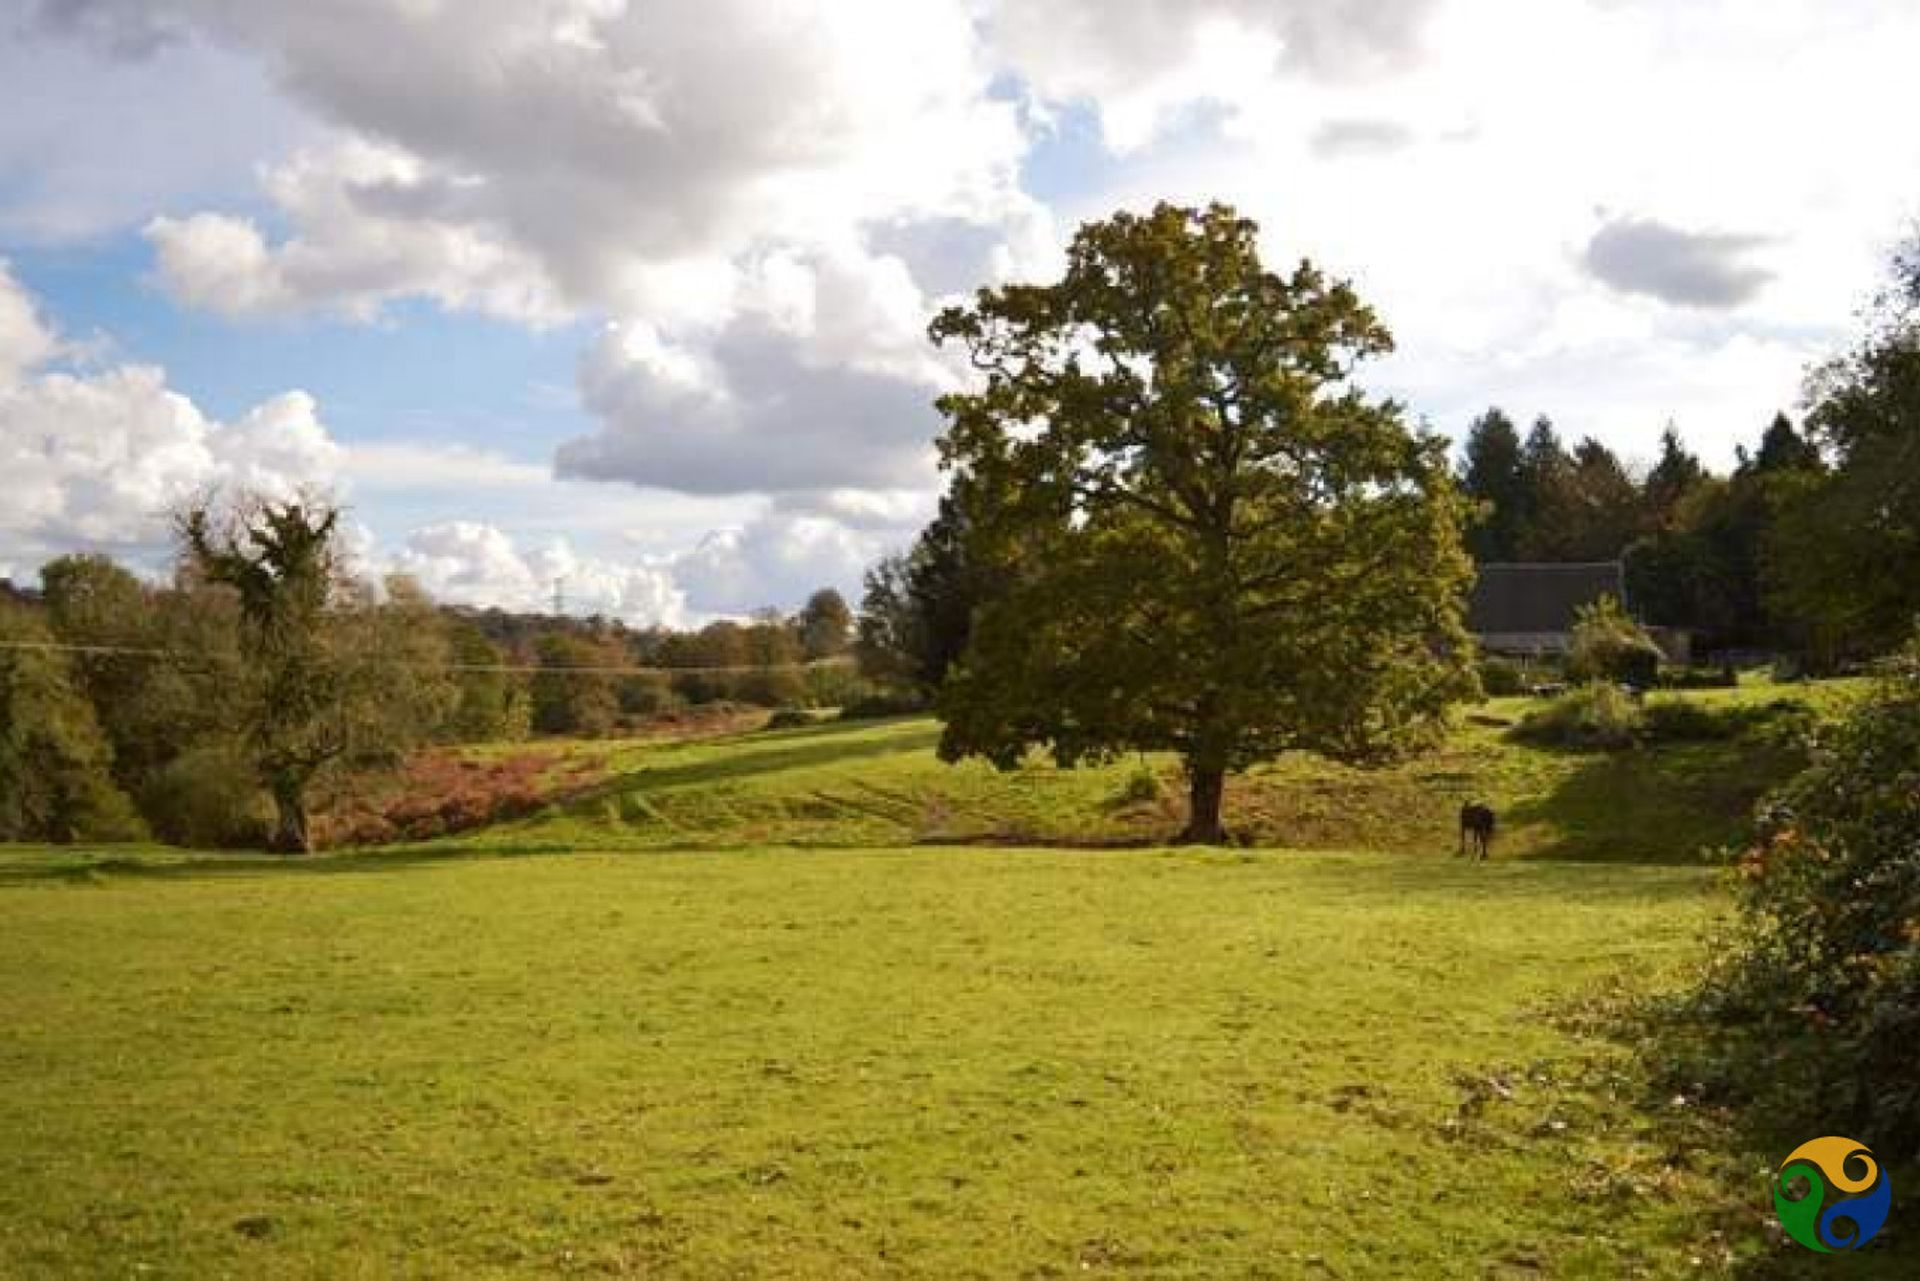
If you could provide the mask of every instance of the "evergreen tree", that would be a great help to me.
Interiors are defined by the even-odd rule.
[[[1524,521],[1526,480],[1522,463],[1522,442],[1513,421],[1497,407],[1487,410],[1471,424],[1465,446],[1461,491],[1484,506],[1477,520],[1467,532],[1467,546],[1476,561],[1483,563],[1517,560]]]

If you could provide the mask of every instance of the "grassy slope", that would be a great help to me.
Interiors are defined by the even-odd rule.
[[[0,863],[0,1274],[353,1275],[608,1272],[859,1274],[884,1266],[941,1277],[1127,1270],[1293,1275],[1319,1258],[1333,1275],[1670,1274],[1711,1249],[1709,1229],[1757,1230],[1753,1196],[1713,1151],[1689,1152],[1623,1093],[1626,1051],[1546,1012],[1602,978],[1655,985],[1688,955],[1713,902],[1697,869],[1532,863],[1477,867],[1375,855],[923,850],[318,861],[304,866],[161,867],[80,882],[43,875],[58,857],[16,850]]]
[[[1143,764],[1129,760],[1102,769],[1056,770],[1039,763],[1005,776],[978,762],[944,766],[932,755],[939,727],[923,719],[739,735],[700,742],[578,745],[554,749],[588,756],[615,776],[588,799],[474,834],[462,843],[489,849],[698,848],[763,845],[843,846],[927,843],[1154,843],[1178,830],[1184,800],[1176,767],[1166,759],[1146,763],[1162,780],[1159,801],[1124,803],[1122,789]],[[1702,848],[1737,840],[1754,801],[1795,766],[1794,753],[1745,741],[1675,745],[1617,753],[1574,753],[1516,745],[1492,724],[1468,724],[1436,753],[1381,771],[1348,769],[1308,756],[1289,756],[1230,783],[1228,822],[1255,844],[1436,854],[1451,848],[1458,808],[1465,799],[1490,799],[1503,816],[1499,855],[1627,861],[1696,861]],[[1687,695],[1708,703],[1772,697],[1775,689],[1747,688]],[[1525,711],[1525,700],[1500,700],[1481,710],[1479,717],[1510,722]],[[1844,698],[1845,687],[1823,687],[1814,698]]]

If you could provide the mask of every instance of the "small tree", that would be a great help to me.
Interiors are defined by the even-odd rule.
[[[391,606],[383,607],[342,575],[337,538],[340,509],[324,501],[306,498],[285,503],[250,497],[221,513],[202,502],[180,516],[178,527],[189,569],[205,581],[230,587],[238,599],[243,680],[238,714],[245,752],[276,808],[271,848],[293,854],[314,848],[309,819],[310,794],[317,780],[340,764],[389,764],[402,749],[429,736],[452,702],[445,638],[417,590],[398,583]]]
[[[812,593],[797,620],[801,646],[805,657],[811,660],[836,656],[844,653],[852,644],[854,624],[853,614],[840,592],[832,588],[825,588]]]
[[[1578,610],[1568,655],[1568,674],[1579,681],[1616,680],[1647,688],[1656,682],[1663,655],[1648,633],[1627,614],[1615,596],[1605,595]]]
[[[624,654],[613,654],[588,639],[566,632],[553,632],[541,637],[535,645],[540,669],[531,679],[532,729],[545,734],[596,736],[609,732],[617,722],[620,710],[617,677],[603,669],[627,663]]]
[[[1262,268],[1253,224],[1220,205],[1199,211],[1162,205],[1145,217],[1121,214],[1078,231],[1060,282],[989,289],[934,320],[932,337],[964,346],[985,385],[938,402],[950,425],[942,443],[973,564],[1001,584],[975,614],[968,651],[942,689],[943,757],[980,755],[1007,769],[1040,744],[1063,766],[1137,749],[1179,752],[1190,779],[1189,841],[1220,842],[1226,774],[1289,749],[1312,749],[1347,761],[1374,761],[1429,738],[1448,705],[1474,689],[1461,615],[1469,565],[1460,542],[1461,507],[1440,439],[1408,429],[1397,404],[1369,399],[1348,380],[1355,363],[1390,350],[1389,334],[1349,288],[1304,263],[1287,277]]]
[[[65,843],[78,839],[127,839],[141,834],[141,824],[127,798],[116,786],[111,774],[112,750],[76,680],[65,653],[36,647],[52,644],[52,635],[38,618],[19,605],[0,598],[0,638],[23,648],[0,648],[0,840],[43,840]]]

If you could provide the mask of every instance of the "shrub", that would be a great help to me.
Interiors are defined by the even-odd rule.
[[[1702,1006],[1717,1017],[1720,1044],[1711,1059],[1744,1085],[1759,1089],[1833,1132],[1877,1134],[1880,1142],[1910,1151],[1920,1140],[1920,1078],[1912,1070],[1913,1047],[1920,1044],[1920,649],[1920,642],[1909,649],[1871,699],[1822,736],[1811,766],[1762,805],[1755,838],[1736,863],[1740,917],[1728,956],[1704,987]]]
[[[1120,807],[1155,803],[1161,800],[1165,793],[1165,786],[1159,774],[1143,760],[1128,775],[1114,795],[1114,804]]]
[[[1681,697],[1651,699],[1642,707],[1643,737],[1650,741],[1722,741],[1753,736],[1782,745],[1797,744],[1812,731],[1817,719],[1813,709],[1798,699],[1777,699],[1761,704],[1714,707]]]
[[[231,744],[193,749],[165,765],[141,792],[141,806],[156,836],[169,843],[198,848],[264,847],[272,831],[275,811],[244,754]]]
[[[842,707],[838,716],[843,720],[875,719],[924,713],[929,705],[925,697],[916,692],[894,691],[870,694]]]
[[[1610,682],[1588,682],[1561,695],[1543,707],[1528,713],[1512,731],[1513,736],[1524,741],[1577,748],[1615,748],[1631,745],[1642,726],[1642,711],[1630,696]]]
[[[128,840],[145,834],[138,815],[112,777],[112,749],[63,652],[35,649],[0,650],[0,840]],[[42,645],[51,638],[38,618],[0,599],[0,639]]]
[[[1581,608],[1572,635],[1567,664],[1568,677],[1576,681],[1620,680],[1646,689],[1656,683],[1663,655],[1648,633],[1627,615],[1615,598],[1604,595],[1590,605]]]
[[[734,679],[734,699],[766,707],[790,706],[802,700],[807,692],[802,674],[797,670],[789,667],[765,667],[737,674]]]
[[[630,674],[619,679],[617,694],[620,711],[627,716],[654,716],[673,709],[680,703],[668,676],[663,673]]]
[[[782,708],[775,711],[770,715],[763,728],[767,730],[781,730],[810,727],[816,723],[813,715],[805,710],[796,708]]]
[[[1696,667],[1663,669],[1659,674],[1657,683],[1661,688],[1679,690],[1735,688],[1738,683],[1737,672],[1730,666],[1704,668]]]
[[[1479,680],[1484,693],[1490,697],[1508,697],[1525,693],[1525,676],[1520,666],[1511,660],[1499,657],[1487,657],[1480,661],[1477,668]]]

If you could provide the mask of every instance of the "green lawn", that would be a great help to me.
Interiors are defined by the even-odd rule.
[[[1698,869],[1535,862],[1484,865],[1381,855],[935,849],[517,857],[355,856],[287,866],[246,859],[91,863],[88,855],[14,849],[0,863],[0,1275],[310,1276],[612,1273],[987,1276],[1110,1273],[1374,1276],[1675,1274],[1759,1231],[1763,1192],[1752,1154],[1723,1151],[1643,1096],[1629,1052],[1579,1012],[1596,991],[1657,988],[1690,959],[1717,900]]]

